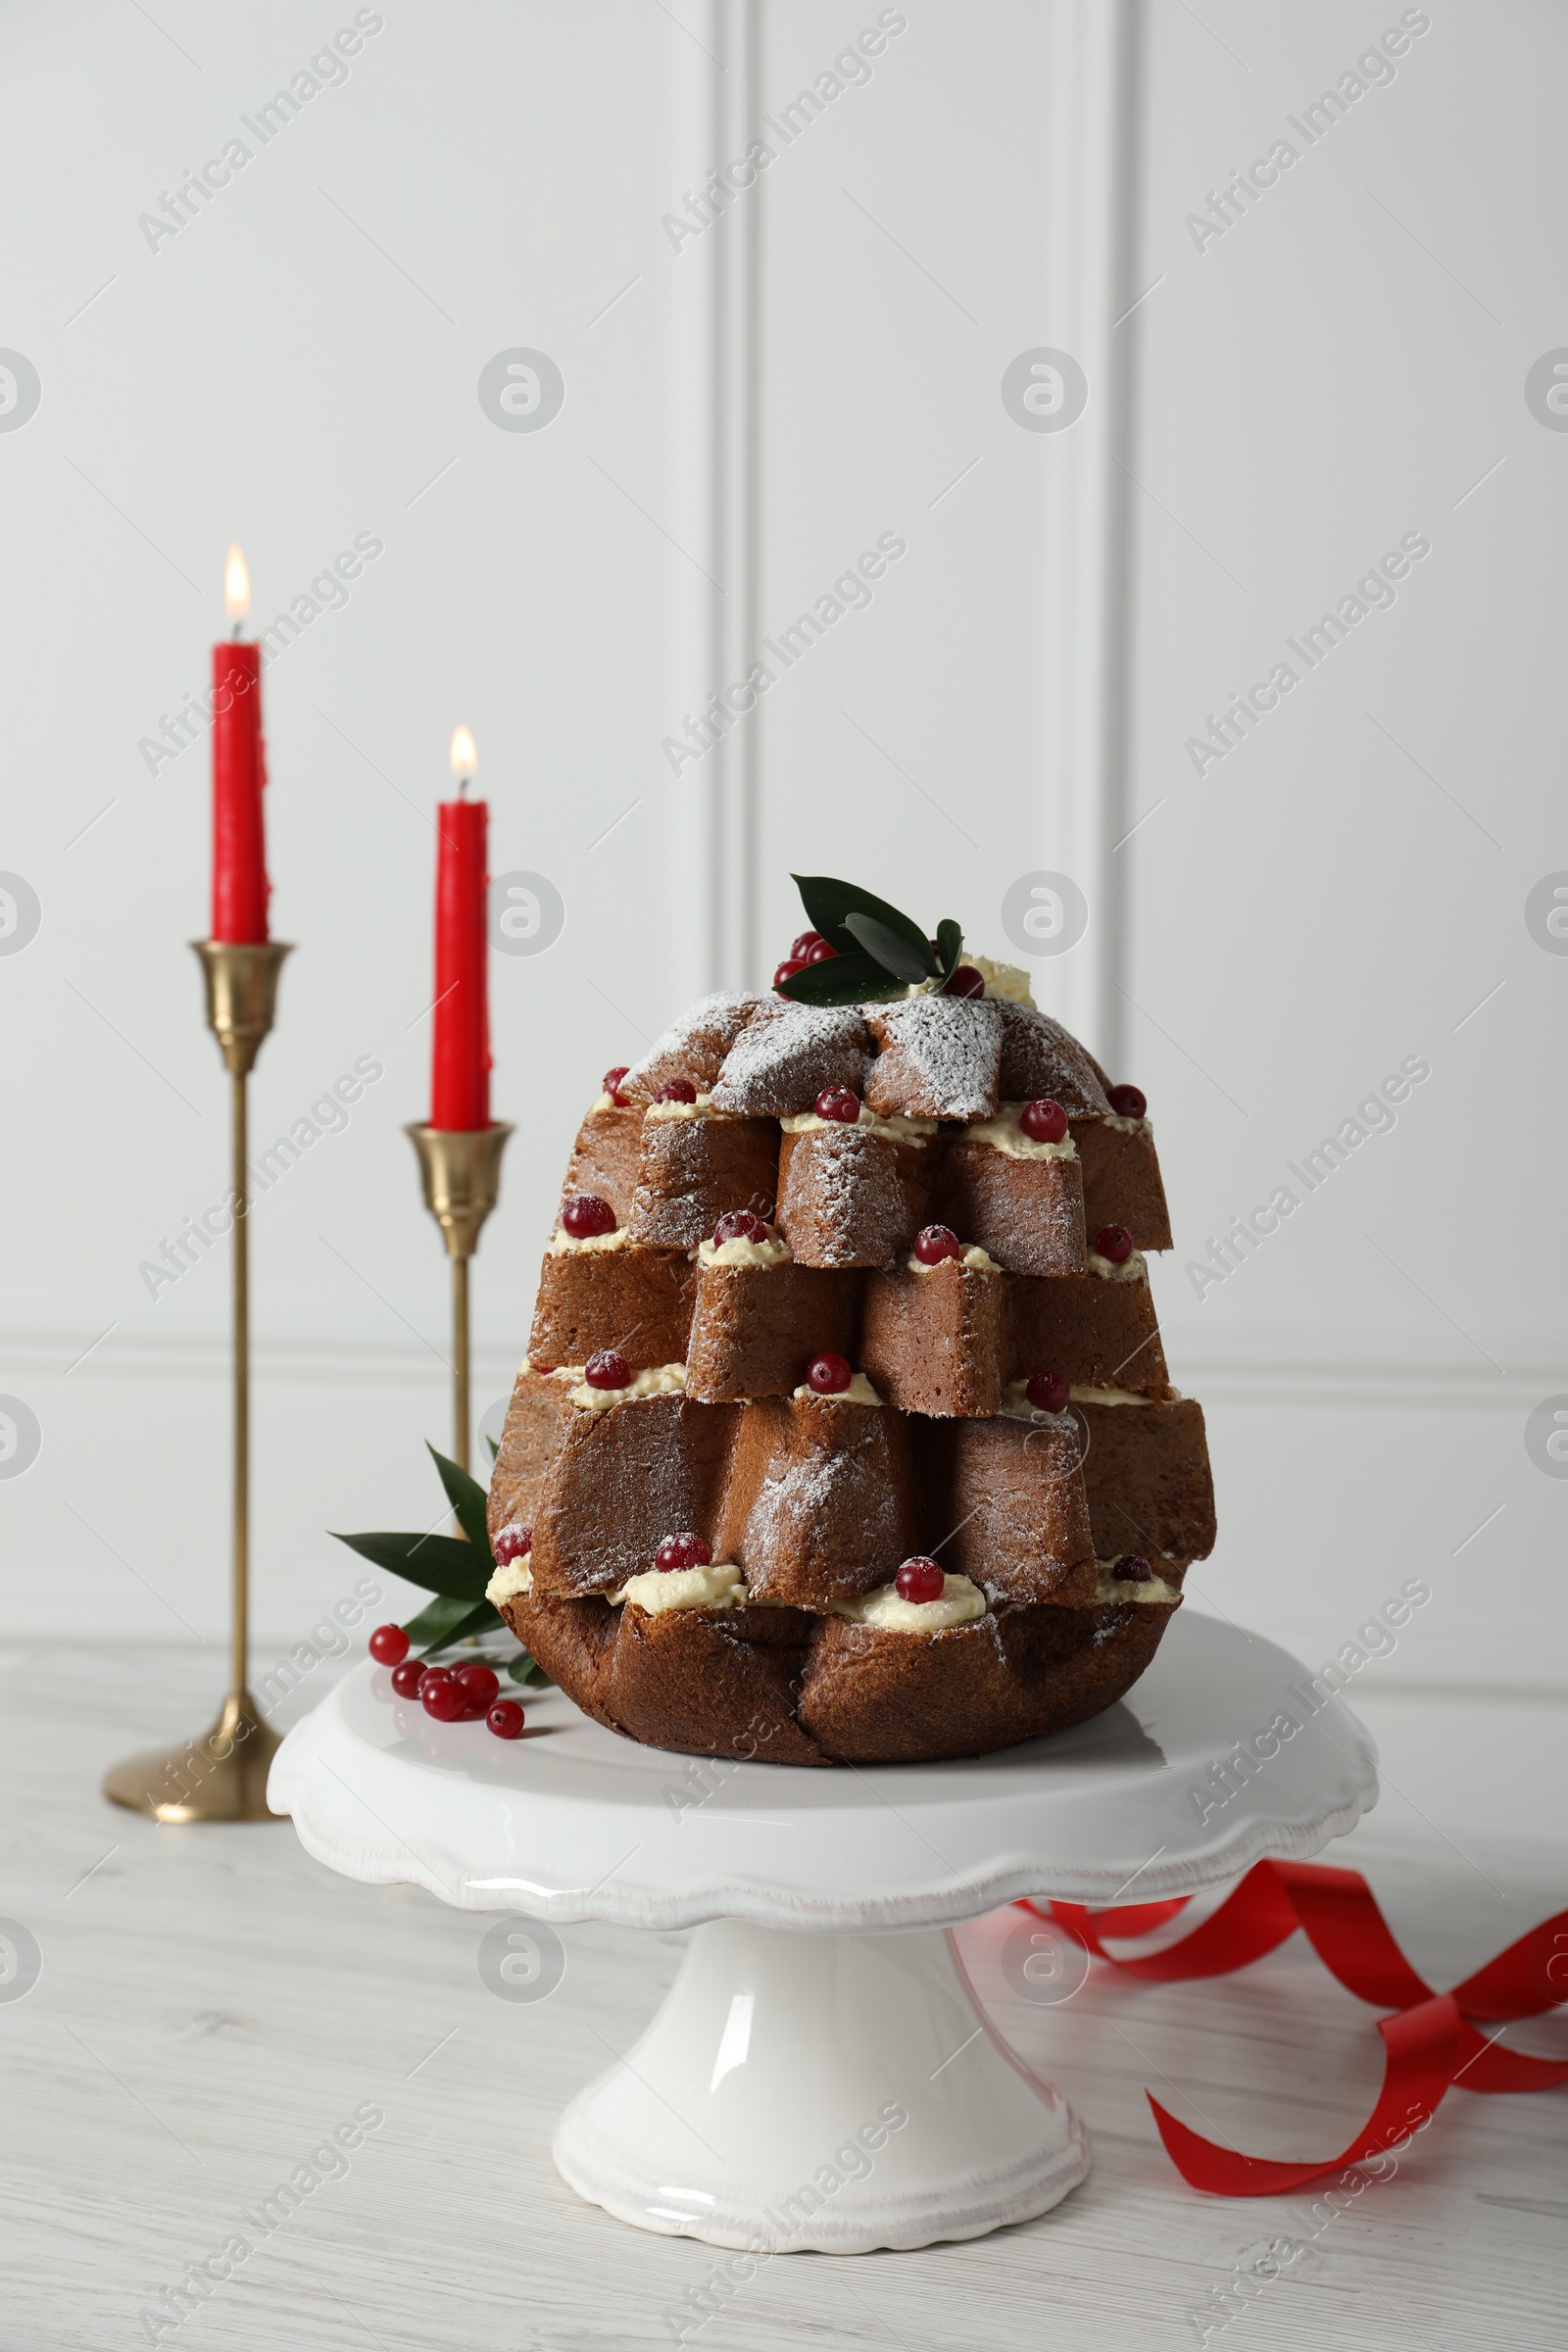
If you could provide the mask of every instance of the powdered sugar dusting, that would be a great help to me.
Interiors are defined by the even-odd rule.
[[[756,1115],[780,1116],[809,1110],[824,1088],[846,1085],[861,1093],[871,1045],[863,1016],[856,1007],[819,1007],[764,999],[729,1050],[711,1096],[716,1108]]]
[[[858,1126],[816,1129],[788,1138],[779,1190],[778,1223],[800,1263],[823,1267],[892,1265],[908,1239],[909,1219],[899,1175],[898,1147],[888,1139]]]
[[[1109,1106],[1097,1065],[1079,1042],[1060,1023],[1034,1008],[1003,1001],[997,1006],[1002,1024],[1000,1086],[1004,1100],[1022,1102],[1046,1097],[1057,1101],[1071,1117],[1108,1114]]]
[[[997,1002],[931,995],[870,1008],[866,1017],[882,1049],[869,1073],[864,1100],[878,1113],[970,1119],[996,1115],[1004,1010]]]
[[[786,1443],[804,1448],[792,1458],[782,1444],[768,1464],[751,1504],[739,1549],[751,1590],[763,1592],[780,1586],[804,1599],[803,1585],[810,1591],[808,1605],[823,1605],[836,1594],[875,1583],[906,1536],[906,1507],[884,1447],[861,1437],[827,1447],[805,1440],[797,1423]]]
[[[628,1069],[618,1091],[629,1101],[650,1102],[665,1082],[676,1077],[688,1077],[700,1091],[710,1091],[730,1050],[747,1023],[773,1001],[752,992],[716,991],[695,1002],[662,1033],[644,1055]]]

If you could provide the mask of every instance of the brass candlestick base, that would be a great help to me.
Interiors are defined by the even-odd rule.
[[[268,1773],[282,1737],[263,1720],[247,1689],[227,1695],[210,1732],[172,1748],[142,1751],[109,1770],[102,1790],[113,1801],[168,1823],[259,1821],[273,1819],[266,1799]]]
[[[452,1263],[454,1427],[452,1457],[465,1471],[470,1468],[468,1260],[475,1252],[483,1223],[498,1200],[501,1156],[514,1128],[500,1121],[477,1131],[446,1131],[416,1123],[406,1127],[418,1156],[424,1203],[441,1227]]]
[[[271,1820],[266,1797],[268,1770],[280,1739],[264,1721],[248,1689],[249,1447],[248,1123],[247,1079],[274,1020],[278,976],[290,947],[285,943],[192,942],[203,971],[207,1019],[230,1074],[233,1311],[233,1435],[230,1683],[220,1716],[208,1733],[168,1750],[147,1750],[111,1769],[103,1783],[104,1793],[113,1801],[166,1822]]]

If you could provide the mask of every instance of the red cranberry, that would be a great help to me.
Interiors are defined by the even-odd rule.
[[[660,1090],[656,1099],[661,1102],[679,1102],[685,1104],[695,1104],[697,1098],[697,1090],[693,1082],[683,1076],[668,1080]]]
[[[1120,1556],[1115,1565],[1115,1575],[1118,1581],[1141,1583],[1152,1580],[1152,1572],[1150,1562],[1141,1555],[1130,1554]]]
[[[616,1230],[616,1218],[612,1206],[599,1196],[581,1195],[568,1200],[561,1212],[562,1225],[569,1237],[583,1239],[605,1235]]]
[[[1107,1089],[1107,1098],[1114,1112],[1119,1116],[1137,1120],[1143,1119],[1147,1112],[1147,1098],[1139,1088],[1130,1084],[1118,1084]]]
[[[853,1376],[851,1364],[842,1354],[835,1351],[825,1351],[811,1360],[807,1373],[807,1384],[813,1393],[820,1396],[840,1395],[850,1387]]]
[[[501,1530],[493,1540],[492,1554],[497,1566],[505,1566],[531,1552],[532,1528],[511,1525]]]
[[[470,1711],[477,1715],[484,1713],[497,1698],[499,1691],[499,1680],[491,1668],[480,1662],[471,1662],[456,1669],[454,1678],[464,1689],[467,1695]]]
[[[768,1238],[767,1226],[760,1217],[750,1211],[740,1210],[725,1213],[715,1225],[712,1239],[715,1249],[731,1241],[765,1242]]]
[[[399,1697],[410,1698],[418,1695],[420,1685],[426,1670],[422,1661],[411,1658],[406,1658],[392,1670],[391,1680],[393,1690]]]
[[[424,1674],[419,1692],[420,1700],[428,1714],[438,1721],[449,1723],[461,1720],[466,1711],[468,1698],[461,1684],[449,1673],[443,1670],[433,1670]]]
[[[945,1575],[939,1563],[930,1557],[917,1555],[905,1561],[898,1572],[895,1582],[897,1593],[904,1600],[914,1603],[927,1603],[942,1598],[945,1589]]]
[[[846,1124],[858,1124],[860,1108],[860,1100],[857,1093],[849,1087],[839,1086],[823,1090],[816,1099],[814,1108],[817,1116],[831,1122]]]
[[[933,1266],[947,1259],[960,1258],[963,1252],[962,1246],[951,1229],[943,1225],[931,1225],[921,1230],[914,1241],[913,1251],[919,1264]]]
[[[1019,1126],[1027,1137],[1039,1143],[1057,1144],[1064,1139],[1068,1130],[1067,1115],[1060,1104],[1050,1099],[1039,1099],[1025,1104],[1019,1115]]]
[[[524,1709],[514,1700],[509,1698],[499,1700],[489,1709],[486,1719],[489,1730],[498,1738],[509,1740],[519,1739],[524,1727]]]
[[[1059,1414],[1066,1409],[1070,1399],[1070,1388],[1068,1380],[1063,1375],[1048,1372],[1038,1372],[1028,1379],[1025,1390],[1027,1400],[1038,1409],[1053,1414]]]
[[[376,1628],[369,1637],[368,1644],[370,1656],[381,1664],[389,1667],[397,1665],[407,1657],[410,1647],[409,1638],[402,1628],[394,1624],[387,1624]]]
[[[824,939],[818,939],[808,952],[804,959],[808,965],[819,963],[825,960],[835,958],[837,955],[836,949]]]
[[[820,944],[826,944],[819,932],[813,929],[808,929],[796,936],[790,950],[790,956],[802,963],[807,959],[812,948]]]
[[[666,1537],[659,1545],[654,1558],[657,1570],[666,1572],[710,1565],[712,1557],[710,1547],[698,1534],[687,1532]]]
[[[775,990],[781,988],[783,984],[794,977],[804,966],[804,958],[790,958],[781,962],[774,970],[772,985]]]
[[[959,964],[948,981],[943,993],[966,999],[978,999],[984,997],[985,981],[983,976],[973,965]]]
[[[617,1065],[606,1071],[602,1081],[602,1091],[609,1096],[612,1103],[618,1106],[626,1106],[625,1099],[619,1090],[621,1081],[627,1076],[629,1065]]]
[[[1126,1262],[1133,1250],[1133,1240],[1130,1232],[1124,1225],[1109,1223],[1101,1228],[1095,1236],[1093,1245],[1094,1252],[1116,1266]]]
[[[591,1355],[586,1363],[584,1374],[586,1385],[598,1391],[613,1391],[628,1388],[632,1381],[631,1368],[623,1355],[616,1350],[600,1350]]]

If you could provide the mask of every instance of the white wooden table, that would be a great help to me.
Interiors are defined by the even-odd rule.
[[[785,2352],[786,2347],[1149,2346],[1559,2347],[1568,2335],[1568,2091],[1496,2099],[1454,2093],[1397,2173],[1321,2229],[1298,2197],[1228,2202],[1189,2192],[1161,2151],[1143,2093],[1147,2084],[1195,2128],[1265,2155],[1342,2146],[1376,2095],[1382,2052],[1371,2019],[1297,1942],[1243,1976],[1200,1985],[1147,1986],[1100,1969],[1066,2007],[1037,2010],[1010,1997],[995,1965],[1005,1915],[960,1931],[969,1963],[1004,2031],[1058,2082],[1091,2127],[1097,2162],[1089,2181],[1044,2220],[965,2244],[848,2259],[799,2254],[765,2263],[705,2320],[686,2298],[712,2275],[714,2250],[621,2228],[566,2190],[549,2158],[549,2127],[570,2093],[631,2044],[672,1976],[681,1939],[590,1926],[563,1931],[568,1966],[561,1990],[537,2006],[497,2000],[474,1965],[485,1923],[412,1889],[358,1886],[309,1861],[286,1825],[169,1831],[114,1810],[96,1794],[101,1769],[129,1748],[204,1721],[215,1694],[207,1657],[33,1649],[0,1660],[0,1909],[38,1937],[43,1975],[25,1998],[0,2003],[5,2127],[0,2142],[0,2352],[84,2345],[101,2352],[153,2340],[143,2316],[199,2262],[231,2271],[161,2342],[240,2351],[555,2352],[683,2341],[716,2352]],[[1356,1693],[1397,1788],[1333,1857],[1365,1869],[1414,1964],[1444,1985],[1567,1898],[1557,1808],[1565,1710]],[[354,2149],[295,2175],[363,2107],[384,2116]],[[1510,2029],[1520,2047],[1568,2047],[1560,2027]],[[297,2206],[262,2210],[296,2176]]]

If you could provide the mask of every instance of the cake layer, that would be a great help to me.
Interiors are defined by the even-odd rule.
[[[1216,1536],[1214,1496],[1201,1406],[1186,1397],[1153,1404],[1097,1404],[1081,1394],[1072,1406],[1084,1425],[1083,1472],[1096,1551],[1102,1559],[1132,1551],[1147,1557],[1159,1574],[1179,1576],[1192,1561],[1208,1556]]]
[[[853,1358],[857,1349],[859,1287],[854,1274],[818,1271],[802,1265],[713,1264],[702,1267],[696,1285],[695,1310],[685,1350],[688,1395],[706,1400],[790,1396],[805,1380],[811,1359],[826,1350]]]
[[[1088,1202],[1089,1170],[1074,1140],[1047,1149],[1031,1143],[1017,1123],[1026,1099],[1008,1100],[993,1119],[944,1127],[933,1116],[863,1110],[858,1124],[833,1123],[808,1110],[785,1119],[726,1113],[710,1098],[692,1105],[616,1106],[606,1098],[592,1108],[579,1128],[562,1199],[588,1194],[608,1201],[618,1224],[639,1241],[665,1247],[695,1247],[731,1210],[773,1216],[800,1262],[820,1267],[895,1268],[923,1224],[936,1220],[983,1246],[1007,1271],[1043,1276],[1083,1270],[1088,1235],[1106,1222],[1127,1223],[1136,1242],[1168,1229],[1152,1140],[1090,1119],[1072,1130],[1094,1155],[1097,1191]]]
[[[610,1592],[653,1566],[658,1544],[670,1533],[712,1528],[718,1515],[739,1406],[692,1404],[680,1393],[654,1395],[592,1411],[574,1403],[570,1380],[525,1371],[518,1377],[490,1486],[491,1531],[514,1524],[532,1528],[530,1567],[536,1590],[565,1595]]]
[[[805,1265],[828,1268],[889,1266],[906,1251],[921,1221],[924,1187],[916,1167],[923,1147],[905,1145],[870,1126],[825,1122],[801,1132],[785,1132],[782,1137],[778,1188],[778,1225],[796,1257]]]
[[[695,1004],[628,1071],[619,1088],[629,1101],[650,1102],[671,1079],[685,1077],[726,1109],[778,1116],[808,1111],[824,1086],[848,1085],[862,1095],[876,1112],[961,1119],[992,1115],[997,1103],[1004,1035],[1004,1007],[995,1001],[925,995],[858,1007],[806,1007],[771,995],[750,997],[721,993]],[[1091,1065],[1076,1099],[1086,1110],[1102,1108]],[[1030,1019],[1068,1047],[1067,1035],[1036,1013]]]
[[[719,1077],[727,1056],[752,1019],[780,1001],[752,992],[718,991],[697,1001],[656,1040],[649,1052],[628,1067],[617,1091],[629,1102],[642,1104],[653,1102],[666,1083],[685,1078],[701,1092],[710,1092]]]
[[[1094,1598],[1097,1575],[1090,1508],[1081,1468],[1082,1444],[1079,1429],[1071,1417],[1034,1422],[1004,1416],[987,1420],[957,1419],[913,1421],[920,1524],[946,1571],[966,1575],[991,1600],[1054,1601],[1083,1606]]]
[[[1201,1421],[1196,1407],[1085,1407],[1056,1417],[1014,1411],[990,1419],[934,1419],[857,1399],[801,1396],[714,1405],[698,1402],[674,1389],[593,1405],[571,1370],[548,1374],[520,1373],[491,1484],[490,1528],[530,1527],[534,1537],[528,1566],[542,1595],[612,1594],[653,1569],[662,1540],[688,1531],[701,1538],[712,1561],[732,1564],[750,1599],[820,1609],[892,1584],[906,1558],[932,1556],[993,1602],[1088,1604],[1096,1589],[1096,1560],[1137,1550],[1173,1574],[1212,1542]]]
[[[1116,1388],[1164,1397],[1171,1389],[1148,1278],[1125,1279],[1085,1274],[1045,1281],[1015,1276],[1005,1283],[1008,1322],[1006,1378],[1023,1379],[1042,1367],[1056,1372],[1074,1386]]]
[[[1171,1224],[1150,1121],[1108,1118],[1072,1118],[1070,1131],[1080,1158],[1087,1230],[1091,1237],[1106,1224],[1121,1224],[1129,1230],[1137,1249],[1163,1250],[1172,1247]]]
[[[879,1406],[809,1396],[758,1400],[742,1414],[734,1441],[721,1507],[710,1531],[712,1556],[741,1566],[751,1597],[820,1608],[841,1597],[872,1591],[893,1581],[902,1562],[922,1548],[915,1502],[910,1425],[904,1416]]]
[[[1000,1409],[1006,1335],[1006,1278],[996,1272],[972,1270],[952,1257],[928,1268],[874,1274],[867,1278],[862,1304],[858,1359],[880,1393],[901,1409],[930,1415],[989,1416]]]
[[[1045,1277],[1083,1272],[1087,1253],[1083,1178],[1076,1152],[1061,1156],[1061,1148],[1036,1147],[1032,1154],[1014,1120],[997,1120],[977,1131],[959,1131],[947,1143],[935,1180],[940,1219],[956,1234],[980,1246],[1008,1272]]]
[[[1036,1009],[1003,1000],[996,1006],[1002,1023],[1002,1046],[998,1086],[1003,1101],[1055,1100],[1071,1118],[1105,1115],[1109,1109],[1102,1071],[1078,1041],[1056,1021]]]
[[[710,1237],[720,1216],[745,1209],[764,1219],[772,1216],[777,1176],[777,1132],[770,1122],[700,1113],[689,1117],[657,1115],[665,1105],[657,1105],[644,1117],[639,1174],[627,1226],[634,1239],[666,1247],[694,1248]]]
[[[621,1247],[552,1248],[545,1258],[528,1356],[538,1365],[581,1364],[599,1350],[617,1349],[634,1371],[684,1361],[690,1395],[711,1401],[791,1394],[814,1354],[833,1350],[869,1375],[884,1397],[902,1409],[933,1415],[988,1416],[999,1411],[1004,1384],[1047,1370],[1071,1383],[1167,1396],[1169,1382],[1148,1279],[1015,1276],[951,1259],[916,1273],[906,1256],[897,1269],[817,1268],[798,1263],[698,1266],[695,1252],[640,1245],[628,1239]]]
[[[1003,1030],[1000,1009],[994,1002],[932,995],[867,1006],[866,1021],[878,1051],[867,1075],[864,1100],[874,1113],[963,1120],[994,1117],[1000,1098],[1000,1067]]]
[[[786,1607],[754,1605],[647,1614],[634,1604],[550,1597],[535,1591],[504,1600],[501,1611],[519,1640],[578,1705],[607,1727],[645,1743],[682,1752],[786,1764],[936,1760],[977,1755],[1067,1728],[1112,1704],[1148,1667],[1173,1611],[1173,1600],[1096,1602],[1086,1607],[1014,1604],[935,1635],[904,1634]]]
[[[628,1244],[621,1248],[553,1249],[544,1255],[528,1350],[529,1360],[538,1366],[580,1365],[600,1350],[619,1350],[634,1371],[685,1360],[690,1343],[699,1268],[687,1252]]]
[[[641,1164],[644,1109],[640,1104],[617,1107],[605,1097],[586,1114],[576,1137],[562,1196],[563,1200],[586,1194],[609,1201],[620,1228],[629,1225]]]

